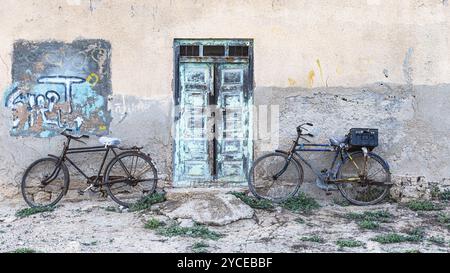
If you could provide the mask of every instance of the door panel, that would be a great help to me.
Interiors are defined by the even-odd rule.
[[[197,63],[181,63],[179,67],[180,83],[180,95],[179,116],[176,126],[176,136],[175,143],[176,147],[175,156],[175,160],[176,166],[174,170],[174,179],[177,185],[187,185],[193,182],[199,181],[204,182],[212,179],[210,169],[210,148],[208,138],[210,131],[208,120],[208,116],[209,97],[214,87],[213,64]]]
[[[217,157],[216,167],[217,169],[217,180],[224,182],[245,182],[252,149],[249,131],[250,124],[249,120],[248,89],[248,64],[218,64],[216,71],[216,89],[218,93],[217,100],[217,110],[219,113],[219,118],[216,122],[217,130]]]

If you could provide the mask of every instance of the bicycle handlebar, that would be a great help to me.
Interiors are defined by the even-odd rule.
[[[303,129],[304,130],[308,131],[309,130],[303,127],[304,126],[306,125],[311,126],[315,126],[311,123],[307,122],[302,124],[297,127],[297,131],[298,135],[302,135],[312,137],[314,137],[314,135],[309,133],[307,134],[302,134]]]

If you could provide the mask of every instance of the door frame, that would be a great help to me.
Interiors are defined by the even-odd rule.
[[[208,58],[213,63],[225,63],[242,62],[238,59],[245,58],[248,63],[248,97],[253,99],[254,85],[254,40],[246,38],[242,39],[234,39],[220,38],[214,39],[210,38],[206,39],[196,38],[175,38],[173,44],[174,59],[173,60],[173,73],[174,77],[173,88],[173,102],[174,108],[173,112],[172,133],[173,131],[172,140],[172,187],[178,187],[174,183],[176,163],[176,125],[179,118],[179,113],[177,113],[177,106],[179,106],[181,96],[179,72],[180,60],[180,46],[200,46],[200,57],[182,57],[187,59],[192,58],[193,61],[197,60],[197,63],[200,59],[206,62]],[[221,57],[206,57],[202,56],[203,50],[203,46],[210,46],[215,45],[225,46],[225,56]],[[230,57],[228,47],[231,46],[248,46],[248,57]],[[254,153],[253,144],[252,145],[251,158],[254,158]],[[253,121],[251,119],[248,126],[253,127]],[[242,184],[228,183],[235,187]],[[211,188],[211,182],[206,185]],[[217,184],[221,186],[227,186],[222,184]],[[253,128],[249,129],[253,132]],[[251,114],[252,109],[249,109]],[[253,138],[251,133],[251,138]],[[180,185],[179,187],[184,187]]]

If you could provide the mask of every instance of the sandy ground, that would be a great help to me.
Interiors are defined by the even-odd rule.
[[[188,237],[166,237],[157,235],[155,231],[143,228],[145,223],[150,217],[166,221],[167,217],[158,209],[136,212],[121,212],[107,211],[112,207],[119,208],[112,201],[90,200],[77,202],[61,201],[58,208],[52,212],[47,212],[22,218],[14,217],[17,210],[27,207],[22,200],[0,202],[0,252],[7,252],[22,248],[28,248],[41,252],[176,252],[181,253],[194,251],[193,245],[200,242],[207,244],[202,250],[209,252],[416,252],[450,252],[450,228],[436,221],[438,213],[450,213],[447,205],[442,211],[415,212],[401,205],[389,203],[368,207],[344,206],[338,205],[330,196],[319,200],[322,207],[311,214],[294,213],[280,208],[274,211],[255,210],[254,218],[241,220],[225,226],[212,226],[208,228],[224,235],[218,240],[206,240]],[[387,223],[381,223],[378,229],[370,230],[359,227],[355,221],[344,216],[350,212],[356,212],[387,210],[393,215]],[[426,234],[420,242],[406,243],[381,244],[372,240],[377,235],[393,232],[404,234],[413,228],[421,228]],[[363,242],[363,246],[355,247],[339,247],[336,242],[342,239],[357,240]],[[304,237],[310,237],[314,235],[320,236],[323,242],[304,241]],[[433,242],[433,238],[440,238],[440,242]]]

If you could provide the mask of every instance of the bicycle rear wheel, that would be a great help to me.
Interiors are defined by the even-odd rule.
[[[61,199],[69,186],[69,173],[66,165],[62,162],[58,167],[58,159],[49,157],[40,159],[32,163],[27,169],[22,177],[21,188],[22,195],[26,203],[31,207],[55,206]]]
[[[257,197],[267,199],[276,202],[281,202],[295,195],[298,191],[303,181],[303,170],[300,164],[292,158],[289,161],[288,155],[278,152],[274,152],[261,157],[256,160],[250,170],[248,182],[250,191]]]
[[[107,192],[112,199],[119,204],[128,208],[143,198],[153,193],[156,189],[158,177],[157,176],[157,171],[149,156],[139,152],[125,152],[114,158],[109,164],[105,172],[104,181]]]
[[[372,205],[381,202],[389,192],[391,179],[389,167],[387,163],[379,156],[369,151],[366,164],[365,161],[363,152],[359,151],[350,154],[350,156],[345,159],[339,167],[337,174],[337,180],[343,180],[342,182],[336,183],[341,193],[347,200],[353,204],[362,206],[365,205]],[[366,165],[366,173],[365,177],[360,173],[363,171],[365,163]],[[346,179],[355,181],[352,182],[346,182]]]

